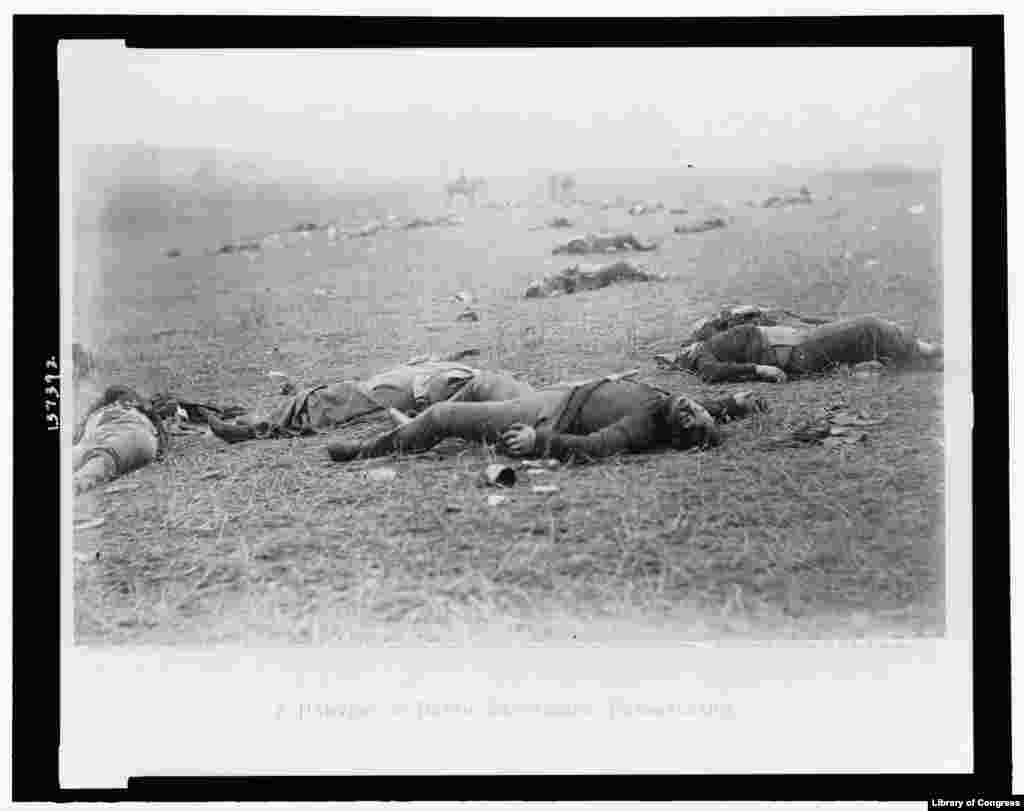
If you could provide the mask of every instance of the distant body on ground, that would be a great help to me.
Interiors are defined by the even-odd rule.
[[[767,198],[762,202],[761,206],[767,208],[779,208],[796,205],[808,205],[813,204],[814,200],[809,189],[805,186],[802,186],[797,194],[790,193],[778,195],[773,195]]]
[[[678,224],[673,229],[676,234],[695,234],[727,227],[728,223],[725,218],[717,217],[709,217],[692,222]]]
[[[133,390],[123,386],[110,386],[86,411],[74,432],[72,454],[73,489],[76,494],[92,489],[126,473],[149,464],[165,452],[168,446],[168,437],[163,427],[161,415],[157,414],[150,401]]]
[[[563,254],[576,254],[603,253],[626,250],[651,251],[657,248],[657,243],[642,241],[632,232],[613,234],[588,234],[576,237],[561,245],[555,247],[552,252],[556,255]]]
[[[543,279],[531,282],[525,292],[525,298],[540,298],[558,295],[565,295],[583,291],[600,289],[618,283],[661,281],[667,278],[623,259],[607,265],[573,265]]]

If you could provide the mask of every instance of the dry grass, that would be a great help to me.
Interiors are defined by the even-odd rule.
[[[780,386],[756,384],[772,403],[772,413],[727,427],[725,445],[711,452],[642,455],[522,477],[502,506],[490,507],[476,477],[492,451],[452,441],[423,456],[341,466],[329,463],[324,449],[329,436],[229,446],[209,436],[179,437],[167,459],[124,479],[140,486],[130,493],[95,492],[79,500],[78,512],[105,515],[106,524],[75,537],[76,633],[83,643],[273,640],[316,644],[471,639],[496,641],[640,637],[654,629],[679,639],[731,635],[788,637],[942,632],[943,468],[941,378],[921,373],[863,381],[839,375]],[[198,255],[228,235],[128,240],[95,251],[107,297],[96,296],[100,365],[107,379],[226,403],[269,405],[277,399],[265,372],[280,369],[302,384],[364,375],[415,354],[479,347],[485,361],[541,384],[641,366],[644,379],[668,389],[708,394],[732,390],[654,368],[649,355],[673,347],[696,318],[723,302],[763,301],[819,313],[881,312],[941,339],[941,274],[935,248],[935,222],[905,213],[927,190],[886,190],[784,211],[733,207],[729,228],[692,236],[669,236],[674,220],[667,212],[636,219],[617,211],[572,210],[587,230],[622,226],[665,241],[645,262],[673,278],[552,299],[522,300],[526,283],[562,265],[549,251],[561,234],[527,230],[542,213],[526,209],[470,211],[462,228],[426,229],[328,245],[322,234],[256,258]],[[835,399],[889,416],[864,445],[833,452],[814,446],[779,450],[770,441],[788,426]],[[481,321],[456,324],[458,290],[474,292]],[[390,483],[367,480],[366,471],[385,464],[398,471]],[[557,484],[553,495],[532,494],[530,481]],[[168,244],[181,245],[185,257],[164,258]]]

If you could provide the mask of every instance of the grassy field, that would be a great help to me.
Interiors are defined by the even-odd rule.
[[[667,389],[704,394],[754,387],[770,400],[771,413],[726,427],[726,443],[710,452],[641,455],[521,477],[502,505],[490,506],[476,478],[492,451],[451,440],[422,456],[335,465],[326,457],[327,436],[229,446],[209,435],[178,436],[167,459],[76,500],[76,518],[104,517],[102,526],[75,533],[75,638],[86,644],[196,642],[377,643],[460,639],[491,642],[637,640],[652,634],[682,639],[733,636],[787,637],[934,634],[944,631],[942,375],[917,373],[862,380],[843,374],[782,385],[707,386],[687,374],[659,372],[650,355],[673,348],[697,318],[724,304],[758,302],[829,314],[880,313],[941,341],[941,277],[936,189],[927,177],[894,185],[852,175],[841,182],[810,178],[817,203],[780,210],[747,206],[773,192],[770,182],[708,179],[699,189],[666,182],[622,193],[731,219],[728,228],[684,237],[671,231],[685,216],[545,207],[468,211],[463,226],[391,233],[329,245],[322,233],[255,257],[202,255],[227,241],[312,219],[356,218],[352,203],[312,199],[304,209],[272,200],[250,201],[235,216],[112,233],[85,229],[76,238],[76,334],[96,349],[103,382],[120,382],[221,403],[267,407],[279,398],[266,372],[283,371],[301,385],[367,375],[413,355],[478,347],[481,364],[514,372],[537,385],[641,367],[641,378]],[[628,228],[663,244],[638,259],[671,278],[546,300],[523,300],[526,283],[569,263],[550,253],[567,231],[528,229],[555,213],[568,214],[585,230]],[[789,427],[835,401],[886,417],[863,444],[839,450],[774,445]],[[461,289],[478,297],[479,322],[455,322]],[[398,473],[392,481],[375,482],[367,472],[386,465]],[[413,205],[417,214],[439,213],[442,200]],[[554,494],[533,493],[536,483],[557,485]]]

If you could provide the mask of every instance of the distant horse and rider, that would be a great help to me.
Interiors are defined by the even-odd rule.
[[[460,198],[471,206],[475,206],[480,198],[486,192],[487,182],[483,177],[467,177],[463,169],[458,178],[445,184],[445,190],[449,206],[454,206],[456,201]]]

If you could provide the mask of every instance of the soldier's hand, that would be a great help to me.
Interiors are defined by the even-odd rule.
[[[533,452],[536,442],[536,433],[533,428],[521,423],[516,423],[509,427],[502,435],[502,441],[507,452],[514,456],[524,456]]]
[[[755,372],[760,379],[766,380],[771,382],[782,383],[786,382],[787,378],[786,374],[779,368],[775,366],[765,365],[756,365]]]

